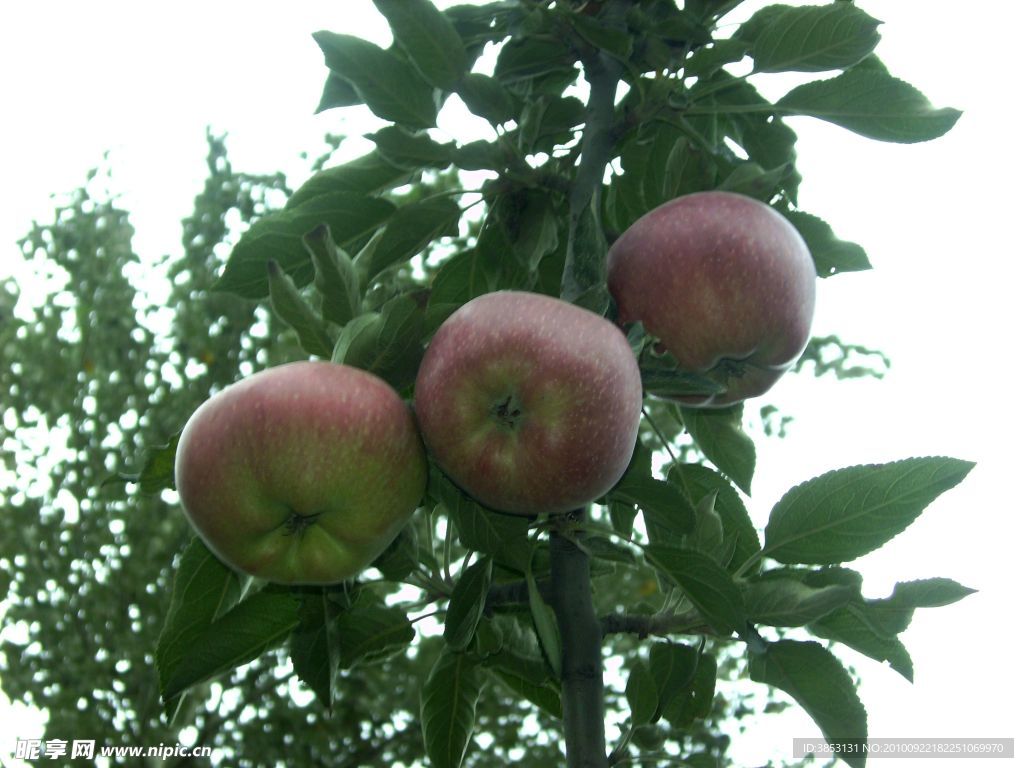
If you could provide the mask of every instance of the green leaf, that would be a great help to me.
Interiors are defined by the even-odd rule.
[[[294,281],[297,287],[303,287],[313,279],[315,270],[301,237],[319,225],[326,224],[339,245],[343,246],[378,228],[395,210],[394,205],[384,199],[366,197],[346,192],[329,192],[309,198],[300,204],[265,216],[253,224],[242,236],[232,252],[225,268],[214,286],[214,290],[231,292],[245,298],[261,299],[269,295],[266,263],[273,258]]]
[[[462,40],[452,23],[428,0],[374,0],[375,7],[385,16],[391,28],[396,43],[405,51],[412,63],[427,82],[438,88],[451,90],[468,69],[468,61]]]
[[[398,209],[392,217],[373,253],[368,257],[357,257],[356,263],[365,273],[369,282],[387,268],[408,260],[425,249],[428,245],[441,236],[457,234],[457,227],[461,212],[457,203],[449,198],[435,198],[413,202]]]
[[[864,604],[864,609],[876,628],[886,635],[897,635],[909,627],[916,608],[946,606],[976,592],[950,579],[942,578],[933,578],[908,582],[897,583],[890,598],[878,600],[867,600]]]
[[[289,654],[295,671],[299,678],[312,689],[323,707],[330,710],[335,698],[335,684],[338,668],[338,648],[335,620],[340,611],[337,605],[326,597],[323,590],[305,595],[300,607],[298,625],[292,633],[290,640]]]
[[[370,663],[405,650],[414,639],[415,632],[405,613],[400,608],[384,606],[377,597],[373,596],[366,590],[360,590],[351,606],[337,618],[338,664],[341,669],[348,669],[358,663]]]
[[[403,184],[411,178],[411,173],[390,163],[378,152],[374,151],[347,163],[317,172],[291,195],[286,205],[286,209],[293,209],[320,195],[339,192],[361,195],[369,195]]]
[[[528,564],[525,576],[527,587],[530,612],[541,648],[548,663],[556,679],[561,679],[562,673],[561,642],[552,609],[546,604],[542,598],[532,571],[532,564]]]
[[[257,658],[265,651],[282,643],[298,623],[299,603],[290,592],[266,588],[240,602],[194,637],[187,652],[169,674],[162,688],[164,700],[172,699],[194,685],[211,680]]]
[[[686,61],[686,74],[706,79],[722,68],[726,64],[741,61],[748,50],[748,43],[742,40],[734,39],[715,40],[712,44],[695,51]]]
[[[887,663],[910,682],[913,682],[913,662],[907,650],[896,636],[885,634],[876,624],[863,603],[855,602],[839,609],[811,624],[809,628],[814,634],[825,639],[840,642],[874,660]]]
[[[417,566],[419,562],[419,545],[416,525],[411,523],[403,527],[396,538],[389,545],[372,563],[371,567],[378,569],[385,579],[393,581],[403,581]]]
[[[549,683],[541,684],[534,683],[501,666],[496,666],[491,670],[512,692],[529,701],[548,714],[558,720],[562,719],[561,694],[559,687]]]
[[[296,332],[300,345],[308,354],[330,359],[333,347],[333,343],[328,333],[323,319],[312,310],[288,276],[284,274],[276,261],[270,259],[267,263],[270,302],[275,314]]]
[[[579,35],[591,45],[606,52],[616,58],[624,61],[628,59],[633,49],[633,36],[623,29],[618,29],[608,26],[597,19],[578,13],[571,13],[565,12],[565,16]]]
[[[772,626],[789,627],[803,626],[819,619],[844,605],[857,596],[857,590],[850,587],[837,585],[818,588],[813,588],[796,579],[773,578],[749,583],[744,586],[743,595],[746,612],[751,621]]]
[[[699,551],[706,553],[718,562],[722,562],[718,555],[721,554],[725,540],[723,523],[715,508],[717,495],[717,491],[711,491],[697,503],[695,510],[696,514],[694,531],[687,538],[688,544]]]
[[[670,642],[657,642],[651,645],[649,652],[649,667],[657,687],[658,711],[655,720],[670,709],[679,698],[689,693],[694,681],[700,657],[698,649],[682,643]]]
[[[728,565],[729,571],[734,571],[749,560],[761,547],[760,539],[741,498],[731,483],[723,476],[709,467],[699,464],[689,464],[675,463],[668,472],[668,480],[684,490],[692,504],[711,493],[715,493],[715,510],[722,522],[724,538],[736,540],[735,549]]]
[[[378,151],[386,160],[399,167],[414,170],[425,168],[445,168],[452,163],[453,146],[449,144],[441,144],[434,141],[424,133],[413,133],[399,126],[391,125],[366,136],[375,142]]]
[[[707,719],[711,713],[717,681],[717,663],[713,653],[704,653],[699,655],[691,682],[681,695],[672,699],[665,707],[662,717],[676,728],[684,728],[694,721]]]
[[[826,278],[841,272],[857,271],[870,269],[871,265],[863,248],[854,243],[838,239],[829,225],[821,219],[802,211],[780,210],[780,213],[792,223],[806,243],[814,260],[816,271],[819,277]]]
[[[452,157],[452,162],[458,167],[464,170],[491,170],[500,171],[506,167],[507,161],[501,149],[497,144],[484,140],[479,140],[464,144],[455,148]]]
[[[197,536],[187,546],[176,568],[170,604],[156,648],[156,662],[162,698],[166,703],[175,697],[169,690],[169,685],[177,670],[185,661],[213,623],[238,603],[242,591],[240,577],[212,554]]]
[[[593,198],[575,220],[570,221],[570,233],[561,289],[561,298],[603,315],[610,301],[606,283],[606,261],[608,248],[600,222],[600,217],[595,207]]]
[[[397,56],[361,38],[319,30],[313,37],[324,54],[326,65],[331,71],[349,82],[371,111],[379,117],[415,129],[432,127],[436,120],[437,109],[431,89],[414,68]]]
[[[526,269],[535,273],[541,260],[559,245],[558,222],[548,193],[532,190],[521,193],[512,198],[502,198],[501,203],[496,209],[508,233],[513,252]]]
[[[949,458],[933,457],[908,459],[887,464],[858,466],[833,471],[794,487],[784,495],[772,510],[765,532],[764,553],[783,563],[829,564],[852,560],[878,548],[909,526],[934,499],[963,480],[973,467],[973,463]]]
[[[651,360],[643,360],[640,369],[644,391],[653,396],[667,398],[690,395],[714,395],[725,391],[725,386],[707,377],[679,369],[677,364],[669,366],[653,364]]]
[[[646,664],[641,662],[634,665],[629,672],[625,692],[630,709],[632,723],[634,727],[653,722],[657,719],[659,701],[657,684]]]
[[[358,278],[351,259],[346,252],[337,248],[327,225],[321,225],[303,236],[303,242],[313,262],[315,271],[314,284],[321,297],[321,313],[324,319],[343,326],[359,313],[362,301]]]
[[[864,746],[867,738],[867,722],[865,710],[857,694],[855,685],[839,660],[818,643],[783,640],[768,643],[765,653],[748,653],[750,679],[778,688],[791,696],[812,718],[830,743]],[[859,768],[865,765],[866,759],[861,751],[843,758],[852,766]]]
[[[358,105],[363,103],[362,99],[351,84],[346,80],[333,72],[328,74],[319,104],[315,110],[315,114],[334,108]]]
[[[784,181],[794,173],[794,166],[789,163],[767,170],[754,162],[745,162],[736,167],[721,183],[717,188],[724,191],[730,191],[767,202],[774,197]]]
[[[465,569],[460,576],[453,590],[445,620],[444,637],[450,647],[456,650],[465,650],[472,640],[478,623],[482,615],[491,581],[492,563],[490,557],[483,557]]]
[[[474,298],[490,291],[493,283],[494,267],[478,247],[455,255],[444,262],[432,280],[428,309],[438,315],[438,323],[463,304]]]
[[[420,712],[425,749],[432,766],[439,768],[458,768],[463,763],[475,725],[476,708],[481,688],[478,664],[470,655],[451,651],[445,648],[434,665],[422,689]]]
[[[498,81],[484,74],[471,73],[462,80],[457,89],[458,95],[472,113],[486,119],[493,125],[500,125],[516,118],[520,112],[515,97]]]
[[[706,457],[712,462],[743,491],[749,495],[756,461],[755,447],[753,442],[742,428],[742,404],[733,407],[716,410],[684,408],[679,409],[687,430]]]
[[[807,115],[831,122],[868,138],[899,143],[911,143],[935,139],[949,131],[961,116],[960,110],[934,108],[919,91],[907,83],[878,70],[854,68],[834,78],[808,83],[794,88],[775,105],[778,110],[787,114]]]
[[[105,480],[103,485],[118,482],[125,482],[139,485],[139,491],[147,496],[157,494],[166,489],[174,488],[175,481],[174,472],[174,465],[177,445],[180,435],[180,430],[167,441],[165,445],[147,447],[144,454],[144,460],[142,470],[134,473],[120,473]]]
[[[735,631],[743,635],[746,631],[746,619],[741,591],[729,573],[704,553],[691,549],[655,544],[645,546],[645,556],[652,565],[671,579],[682,591],[697,610],[718,633],[728,635]]]
[[[881,23],[850,3],[833,3],[828,5],[803,7],[773,6],[765,10],[771,13],[769,20],[763,24],[755,17],[747,24],[755,24],[759,27],[751,52],[756,71],[765,72],[800,71],[815,72],[836,69],[845,69],[859,62],[873,51],[881,38],[876,29]],[[750,36],[741,29],[737,34],[741,37]]]
[[[573,57],[565,41],[551,36],[537,35],[525,39],[513,40],[503,45],[498,55],[494,71],[494,78],[504,84],[513,83],[570,68],[573,63]]]
[[[693,531],[695,523],[695,511],[690,502],[679,488],[667,481],[644,475],[642,472],[628,472],[609,494],[611,500],[637,505],[642,509],[648,534],[652,541],[661,542],[681,541],[682,537]]]
[[[482,506],[459,489],[453,482],[432,465],[430,476],[429,492],[431,497],[442,503],[456,525],[461,544],[466,548],[491,556],[497,561],[522,573],[526,572],[531,554],[528,536],[530,520],[522,516],[497,513]]]

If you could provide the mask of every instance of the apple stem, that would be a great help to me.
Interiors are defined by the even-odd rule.
[[[562,705],[567,764],[571,768],[605,768],[609,765],[604,738],[605,709],[604,705],[602,644],[603,628],[595,613],[592,596],[588,553],[574,540],[580,532],[553,529],[550,534],[552,595],[551,599],[561,639]]]

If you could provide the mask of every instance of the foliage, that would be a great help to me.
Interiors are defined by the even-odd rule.
[[[583,557],[606,657],[624,660],[627,683],[608,697],[610,719],[622,728],[612,762],[667,755],[701,766],[723,758],[729,746],[719,724],[753,711],[744,699],[723,697],[718,682],[746,676],[791,696],[838,743],[866,739],[866,720],[853,680],[822,640],[844,644],[911,677],[912,661],[899,639],[916,608],[952,603],[971,591],[944,578],[900,584],[886,601],[863,598],[858,574],[844,564],[885,544],[971,469],[967,462],[938,457],[841,469],[810,479],[781,497],[762,536],[745,510],[756,460],[743,407],[696,412],[650,396],[634,461],[619,485],[580,516],[538,523],[485,510],[435,469],[420,511],[372,570],[338,587],[289,590],[242,580],[192,540],[172,506],[174,436],[189,413],[214,389],[275,362],[314,356],[367,368],[409,397],[420,357],[434,330],[456,307],[487,291],[518,288],[558,296],[615,318],[603,278],[607,244],[649,209],[687,192],[725,188],[767,201],[804,234],[822,279],[870,267],[862,248],[836,238],[827,223],[800,208],[795,134],[784,118],[809,114],[878,141],[913,142],[941,137],[958,119],[891,74],[874,54],[880,24],[851,3],[762,9],[738,27],[723,22],[736,0],[499,2],[437,9],[426,0],[374,0],[395,35],[390,49],[332,31],[314,35],[329,68],[319,110],[364,104],[383,121],[366,156],[316,171],[299,189],[233,172],[219,140],[211,138],[210,179],[184,229],[184,255],[160,264],[172,287],[166,297],[147,296],[126,212],[79,191],[48,226],[35,226],[22,247],[49,284],[45,303],[16,315],[17,287],[2,292],[5,399],[5,463],[39,468],[4,491],[2,570],[11,580],[8,619],[23,631],[3,648],[4,691],[49,711],[48,734],[123,734],[133,741],[176,740],[188,731],[229,764],[394,765],[558,764],[560,719],[573,702],[560,682],[559,540],[571,540]],[[876,375],[885,356],[835,339],[814,340],[803,364],[841,376]],[[493,141],[443,141],[432,127],[447,100],[457,100],[493,128]],[[753,76],[780,71],[815,75],[773,103],[758,93]],[[647,392],[691,391],[702,382],[645,366]],[[238,239],[224,222],[230,210],[249,226]],[[663,472],[652,454],[671,455]]]

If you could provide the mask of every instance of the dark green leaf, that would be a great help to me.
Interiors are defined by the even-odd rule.
[[[548,194],[540,191],[527,191],[512,198],[504,198],[498,210],[508,233],[513,252],[525,268],[531,272],[535,272],[541,260],[558,246],[559,240],[557,220]]]
[[[854,243],[838,239],[829,225],[823,220],[805,212],[789,210],[779,211],[792,223],[806,243],[812,255],[818,276],[824,278],[843,272],[866,270],[871,268],[864,249],[860,246]]]
[[[552,609],[546,604],[542,598],[532,571],[532,566],[529,566],[525,574],[528,592],[528,598],[530,611],[539,642],[545,658],[550,666],[556,679],[560,679],[562,666],[561,645],[558,629]]]
[[[748,43],[741,40],[732,39],[714,40],[714,43],[698,50],[686,61],[686,74],[706,78],[718,71],[726,64],[741,61],[748,50]]]
[[[722,553],[725,540],[723,523],[715,507],[716,503],[717,491],[711,491],[696,504],[695,509],[696,514],[694,531],[687,538],[688,544],[694,548],[707,554],[721,564],[723,560],[719,557]]]
[[[555,685],[550,683],[540,684],[534,683],[518,675],[502,666],[497,666],[492,671],[506,685],[515,693],[529,701],[556,719],[561,720],[562,716],[560,689]]]
[[[491,581],[492,562],[489,557],[483,557],[464,570],[454,588],[445,620],[444,637],[448,644],[455,650],[465,650],[473,638],[478,623],[482,615]]]
[[[375,6],[387,19],[396,42],[405,51],[412,63],[427,82],[438,88],[451,91],[468,68],[468,62],[461,38],[452,23],[428,0],[374,0]]]
[[[844,605],[857,596],[857,591],[849,587],[836,585],[818,588],[813,588],[796,579],[774,578],[746,584],[742,593],[747,614],[751,621],[772,626],[793,627],[803,626],[819,619]]]
[[[358,593],[354,603],[337,618],[338,655],[339,668],[347,669],[360,662],[369,663],[402,651],[414,640],[415,632],[405,613],[399,608],[386,606],[364,589]]]
[[[453,152],[452,161],[457,167],[466,170],[493,170],[497,171],[505,168],[507,162],[501,149],[497,144],[483,140],[479,140],[456,147]]]
[[[472,113],[484,118],[494,125],[500,125],[517,117],[519,110],[515,97],[498,81],[484,74],[473,73],[466,76],[458,86],[457,93]]]
[[[501,514],[485,508],[464,493],[437,469],[431,467],[429,492],[432,498],[442,503],[456,525],[460,541],[464,547],[492,556],[498,562],[524,573],[528,566],[531,550],[528,537],[530,519],[522,516]]]
[[[820,728],[824,737],[834,744],[855,744],[863,747],[867,738],[866,712],[857,694],[855,685],[839,660],[818,643],[783,640],[769,643],[764,653],[750,653],[748,657],[750,678],[777,688],[789,694],[811,717]],[[860,751],[844,758],[852,766],[859,768],[865,765],[864,753]]]
[[[866,465],[832,471],[793,488],[784,495],[772,510],[765,532],[765,554],[783,563],[829,564],[852,560],[876,549],[901,532],[940,494],[958,484],[972,470],[973,463],[941,457],[907,459],[883,465]]]
[[[457,308],[470,300],[491,290],[494,267],[478,247],[455,255],[447,260],[436,273],[431,284],[431,292],[429,302],[429,310],[438,313],[440,321]]]
[[[658,705],[658,717],[668,711],[679,698],[689,693],[695,677],[700,656],[698,649],[682,643],[670,642],[658,642],[651,645],[649,653],[649,667],[657,687]]]
[[[774,6],[766,10],[771,12],[770,20],[762,24],[756,17],[750,22],[759,26],[751,52],[757,72],[799,71],[812,72],[848,68],[862,60],[874,50],[880,39],[877,28],[881,23],[850,3],[834,3],[827,5],[803,7]],[[750,34],[741,29],[738,36],[750,39]]]
[[[684,424],[700,450],[711,461],[742,490],[749,495],[756,459],[754,443],[742,428],[742,405],[723,409],[707,410],[680,408]]]
[[[606,283],[606,260],[608,247],[593,200],[580,213],[577,219],[570,221],[570,234],[560,297],[602,315],[610,301]]]
[[[311,355],[327,358],[331,357],[333,343],[327,332],[325,322],[306,302],[289,276],[285,275],[276,261],[270,259],[267,263],[270,303],[276,315],[296,332],[300,345],[304,351]]]
[[[607,52],[614,57],[624,61],[628,59],[633,49],[633,38],[626,30],[611,27],[594,18],[578,13],[565,13],[567,17],[575,30],[580,36],[594,47]]]
[[[362,104],[362,99],[351,84],[347,80],[332,72],[327,77],[320,101],[315,111],[316,114],[333,108],[351,106]]]
[[[786,179],[791,176],[795,167],[789,163],[767,170],[752,161],[741,164],[721,182],[717,189],[738,193],[767,202],[773,198]]]
[[[335,620],[339,612],[338,606],[332,601],[327,599],[323,590],[305,595],[299,611],[299,624],[291,634],[289,654],[295,671],[299,678],[313,690],[322,706],[329,710],[333,706],[338,667],[338,648]]]
[[[286,205],[286,209],[292,209],[320,195],[337,192],[344,192],[361,195],[368,195],[403,184],[411,178],[411,173],[407,170],[396,166],[384,159],[378,152],[375,151],[342,165],[322,170],[311,177],[290,197]]]
[[[321,297],[321,313],[324,319],[343,326],[359,313],[361,306],[361,298],[359,280],[351,259],[345,251],[338,249],[334,242],[328,226],[322,225],[303,236],[303,242],[313,262],[315,271],[314,284]]]
[[[934,108],[919,91],[905,82],[877,70],[854,68],[836,77],[798,86],[785,95],[775,106],[784,113],[807,115],[831,122],[868,138],[899,143],[911,143],[935,139],[949,131],[960,117],[961,111],[947,108],[941,109]]]
[[[368,107],[379,117],[416,129],[432,127],[436,120],[437,108],[430,88],[413,67],[394,54],[358,37],[321,31],[313,35],[324,54],[326,64],[331,71],[349,82]]]
[[[736,546],[729,564],[729,570],[734,571],[761,549],[760,539],[741,498],[729,481],[717,472],[704,465],[675,463],[668,472],[668,480],[683,489],[691,502],[695,503],[711,492],[716,492],[715,510],[720,518],[723,526],[724,538],[736,540]]]
[[[747,630],[741,591],[729,573],[708,556],[692,549],[652,544],[645,547],[646,558],[655,567],[671,579],[682,591],[693,605],[717,632],[728,635],[735,631],[742,635]]]
[[[329,192],[310,198],[300,205],[270,214],[257,221],[242,237],[233,250],[226,266],[215,285],[214,290],[231,292],[246,298],[261,299],[269,294],[266,263],[273,258],[300,288],[314,278],[314,267],[302,240],[305,234],[322,224],[326,224],[338,244],[342,246],[374,230],[394,212],[394,205],[383,199],[365,197],[346,192]]]
[[[424,133],[413,133],[393,124],[367,136],[377,145],[377,149],[384,158],[396,166],[413,170],[425,168],[445,168],[451,164],[453,148],[451,144],[439,144]]]
[[[477,663],[469,654],[453,652],[445,648],[432,669],[422,689],[420,710],[425,750],[433,766],[437,768],[457,768],[462,765],[474,729],[477,703],[480,694],[481,684]]]
[[[162,697],[166,703],[174,697],[169,686],[178,669],[185,661],[213,623],[238,603],[241,593],[240,577],[214,556],[198,538],[194,538],[185,550],[176,569],[171,600],[156,649],[156,661]]]
[[[966,587],[950,579],[942,578],[933,578],[908,582],[897,583],[891,596],[886,599],[865,601],[864,608],[875,626],[886,635],[897,635],[909,627],[915,608],[928,607],[938,607],[955,603],[976,591]]]
[[[573,58],[564,41],[553,37],[539,35],[521,40],[514,40],[507,43],[500,50],[495,67],[494,76],[501,83],[511,83],[571,68]]]
[[[695,523],[695,509],[680,489],[667,481],[637,473],[628,472],[609,494],[611,500],[637,505],[642,509],[648,534],[651,541],[662,542],[681,541],[683,537],[693,530]]]
[[[350,321],[342,330],[335,345],[331,359],[333,363],[344,364],[367,370],[372,366],[377,353],[377,339],[384,321],[379,313],[368,313],[359,316]]]
[[[625,691],[631,714],[631,720],[634,727],[653,722],[657,719],[659,701],[657,684],[646,664],[641,662],[634,665],[629,672]]]
[[[177,445],[180,435],[178,431],[165,445],[147,447],[142,469],[135,473],[120,473],[104,481],[104,485],[118,481],[138,484],[140,493],[149,495],[158,494],[163,490],[173,488],[175,483],[174,466]]]
[[[162,693],[165,700],[173,698],[192,686],[215,678],[258,657],[265,651],[282,643],[298,623],[299,602],[288,592],[268,589],[253,594],[236,605],[194,637],[186,654],[182,656],[167,677]]]
[[[393,542],[373,561],[372,566],[381,572],[385,579],[393,581],[403,581],[419,564],[418,537],[416,525],[410,523],[404,526]]]
[[[694,721],[708,718],[711,713],[717,681],[717,663],[713,653],[704,653],[699,656],[691,683],[682,693],[683,695],[673,698],[665,707],[663,716],[674,728],[684,728]]]
[[[380,241],[369,258],[357,257],[356,262],[370,280],[389,267],[407,260],[424,250],[428,245],[441,236],[457,234],[457,225],[461,212],[457,203],[449,198],[434,198],[411,203],[398,209],[389,222]]]
[[[816,635],[825,639],[840,642],[874,660],[888,663],[891,667],[909,681],[913,683],[913,664],[908,652],[897,637],[885,634],[876,624],[863,603],[852,603],[833,612],[810,625],[809,629]]]

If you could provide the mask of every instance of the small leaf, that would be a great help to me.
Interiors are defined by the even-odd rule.
[[[682,591],[697,610],[717,632],[728,636],[734,631],[744,635],[746,627],[742,593],[730,574],[705,554],[695,550],[655,544],[645,546],[645,554],[648,561],[661,572],[668,576]]]
[[[748,657],[750,678],[777,688],[789,694],[813,719],[829,742],[838,745],[856,745],[861,748],[845,753],[839,750],[839,755],[856,768],[864,767],[866,760],[863,750],[867,737],[867,723],[865,710],[857,694],[855,685],[839,660],[818,643],[782,640],[768,643],[765,653],[750,653]]]
[[[453,152],[452,161],[456,166],[464,170],[493,170],[498,171],[503,169],[507,166],[508,162],[502,150],[497,144],[484,140],[478,140],[458,146]]]
[[[335,694],[334,688],[338,669],[338,649],[335,620],[339,612],[338,606],[326,597],[323,591],[306,594],[299,611],[299,623],[291,634],[289,654],[297,676],[312,689],[323,707],[332,708]]]
[[[863,248],[854,243],[838,239],[829,225],[821,219],[802,211],[783,210],[779,212],[792,223],[806,243],[812,255],[818,276],[824,278],[843,272],[858,271],[870,269],[871,265]]]
[[[747,23],[760,26],[751,52],[757,72],[801,71],[812,72],[847,68],[861,61],[873,51],[881,38],[876,29],[881,23],[850,3],[835,3],[828,5],[804,7],[772,6],[770,19],[762,24],[756,17]],[[742,37],[750,35],[742,29],[737,34]]]
[[[831,613],[810,625],[809,629],[816,635],[825,639],[840,642],[868,657],[880,662],[888,662],[889,666],[910,682],[913,682],[913,663],[907,650],[896,636],[884,634],[867,614],[863,603],[852,603]]]
[[[502,46],[499,52],[494,71],[494,78],[503,84],[514,83],[571,68],[573,63],[573,56],[569,50],[565,41],[552,36],[536,35],[528,38],[511,41]]]
[[[478,623],[482,615],[491,581],[492,562],[489,557],[483,557],[464,570],[453,590],[445,621],[444,637],[450,647],[456,650],[465,650],[473,638]]]
[[[177,445],[180,435],[180,431],[170,438],[166,444],[158,446],[149,446],[145,449],[143,466],[140,471],[132,473],[119,473],[105,480],[102,485],[121,482],[138,484],[140,492],[146,495],[157,494],[166,489],[174,488],[174,465]]]
[[[764,553],[783,563],[829,564],[852,560],[876,549],[907,528],[934,499],[963,480],[973,467],[973,463],[947,458],[910,458],[883,465],[866,465],[832,471],[795,487],[786,493],[773,509],[766,527]]]
[[[642,509],[648,534],[652,541],[681,541],[683,537],[693,530],[695,523],[695,512],[689,501],[680,489],[666,481],[651,477],[646,477],[641,473],[628,472],[609,494],[611,500],[637,505]]]
[[[717,663],[713,653],[699,654],[692,680],[680,696],[674,698],[667,704],[663,713],[663,718],[676,728],[684,728],[696,720],[704,720],[710,716],[714,700],[717,680]]]
[[[562,720],[561,697],[561,692],[558,687],[549,683],[541,684],[534,683],[510,671],[503,666],[498,666],[491,670],[495,675],[516,694],[529,701],[548,714],[558,720]]]
[[[655,680],[647,666],[641,662],[634,665],[629,672],[625,692],[631,713],[632,725],[635,727],[655,721],[658,711],[658,690]]]
[[[475,725],[477,704],[482,686],[477,663],[469,654],[454,652],[445,648],[434,665],[422,689],[420,711],[425,749],[431,764],[437,768],[459,768],[463,763]]]
[[[428,0],[373,0],[380,13],[386,17],[396,42],[406,52],[412,63],[427,82],[438,88],[451,90],[468,69],[468,62],[462,40],[452,23]]]
[[[301,346],[308,354],[330,359],[333,345],[323,321],[305,301],[290,278],[284,274],[276,261],[270,259],[267,263],[270,302],[275,314],[295,331]]]
[[[722,522],[724,538],[736,540],[735,549],[728,565],[730,571],[735,571],[761,549],[760,539],[741,498],[731,483],[719,473],[704,465],[675,463],[668,472],[668,480],[683,489],[691,502],[702,499],[711,492],[715,492],[715,510]]]
[[[868,138],[899,143],[911,143],[935,139],[950,131],[962,113],[954,109],[937,109],[914,87],[881,71],[871,68],[853,68],[836,77],[797,86],[776,103],[777,109],[786,114],[807,115],[831,122]]]
[[[425,168],[445,168],[451,164],[453,148],[451,144],[441,144],[434,141],[424,133],[413,133],[393,124],[367,136],[376,144],[378,150],[385,159],[398,167],[414,170]]]
[[[711,461],[743,491],[749,495],[756,460],[754,443],[742,428],[742,404],[730,408],[710,410],[704,409],[680,408],[684,424],[701,451]]]
[[[717,560],[715,555],[722,547],[724,540],[724,530],[722,521],[715,508],[717,492],[712,491],[700,500],[696,506],[696,522],[694,530],[688,537],[689,544],[694,548],[707,554]]]
[[[795,579],[775,578],[746,584],[743,591],[743,598],[747,614],[752,622],[783,627],[799,627],[820,619],[849,602],[857,596],[857,591],[849,587],[836,585],[818,588],[813,588]]]
[[[458,95],[472,113],[486,119],[493,125],[500,125],[516,118],[520,112],[514,96],[498,81],[483,74],[471,73],[462,80],[457,89]]]
[[[494,278],[494,267],[478,247],[454,255],[444,262],[432,279],[429,309],[448,314],[463,304],[474,298],[490,291]]]
[[[678,699],[689,692],[694,681],[700,656],[698,649],[682,643],[670,642],[658,642],[651,645],[649,653],[649,662],[650,670],[657,687],[659,717],[671,708]]]
[[[333,72],[328,74],[319,104],[315,110],[315,114],[334,108],[358,105],[363,103],[362,99],[351,84],[346,80]]]
[[[399,208],[391,218],[371,257],[357,256],[356,265],[364,271],[369,281],[389,267],[409,259],[424,250],[428,245],[441,236],[457,234],[457,225],[461,212],[457,203],[448,198],[437,198],[411,203]]]
[[[215,678],[259,657],[265,651],[282,643],[298,623],[299,602],[288,592],[265,588],[240,602],[194,637],[187,652],[169,674],[162,689],[164,700],[173,698],[192,686]]]
[[[339,192],[361,195],[369,195],[403,184],[411,178],[410,171],[396,166],[389,162],[378,152],[374,151],[347,163],[317,172],[297,189],[289,198],[285,209],[293,209],[320,195]]]
[[[283,272],[293,279],[297,287],[303,287],[313,280],[315,270],[301,237],[320,225],[326,224],[339,245],[343,246],[377,229],[395,210],[394,205],[383,199],[366,197],[346,192],[326,192],[308,198],[300,204],[265,216],[254,223],[242,236],[232,251],[224,270],[214,286],[214,290],[231,292],[246,298],[261,299],[269,295],[266,264],[271,258],[279,264]]]
[[[347,669],[360,662],[367,663],[387,657],[405,649],[414,640],[415,632],[404,611],[395,607],[387,607],[366,590],[361,590],[352,605],[337,618],[338,664],[340,668]]]
[[[312,35],[324,54],[326,66],[334,73],[349,82],[368,107],[379,117],[414,129],[431,127],[435,124],[437,109],[431,90],[414,68],[395,55],[361,38],[324,31],[320,31]]]
[[[326,320],[343,326],[359,313],[361,306],[361,297],[358,278],[351,260],[347,253],[337,248],[327,225],[321,225],[303,236],[303,242],[314,264],[315,273],[314,284],[321,297],[321,313]]]
[[[527,570],[525,575],[527,584],[529,607],[539,642],[545,658],[550,666],[556,679],[561,679],[562,674],[561,643],[556,622],[552,610],[543,600],[532,572],[532,565]]]
[[[416,526],[411,523],[403,527],[393,542],[373,561],[372,566],[381,572],[385,579],[393,581],[402,581],[416,568],[419,562],[418,536]]]

